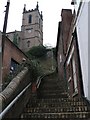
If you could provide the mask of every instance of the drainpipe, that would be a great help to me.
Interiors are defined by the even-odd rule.
[[[6,7],[5,5],[6,9],[5,12],[5,16],[4,21],[3,30],[2,43],[2,60],[3,62],[4,50],[4,46],[5,40],[4,35],[6,35],[7,24],[8,18],[9,8],[10,4],[10,0],[8,0],[7,3]]]
[[[3,28],[3,34],[6,34],[7,24],[8,18],[9,8],[10,4],[10,0],[8,0],[7,3],[8,4],[4,7],[6,7],[6,9],[5,13],[6,11],[5,15]]]

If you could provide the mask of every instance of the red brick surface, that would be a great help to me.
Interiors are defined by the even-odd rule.
[[[27,59],[27,58],[23,52],[9,40],[7,37],[3,36],[3,40],[5,40],[4,45],[3,59],[3,78],[8,74],[10,70],[11,58],[12,58],[19,63],[21,63],[23,58]]]
[[[73,97],[79,96],[79,98],[82,94],[81,90],[82,91],[81,83],[80,72],[81,72],[79,68],[79,63],[78,54],[79,56],[78,50],[77,52],[78,47],[76,43],[76,39],[74,35],[74,38],[72,34],[73,33],[74,23],[75,14],[72,14],[71,10],[69,10],[63,9],[62,12],[61,17],[62,15],[62,20],[59,24],[58,34],[57,43],[57,56],[58,70],[58,74],[60,79],[65,80],[66,80],[67,85],[68,89],[69,96],[71,96],[71,98],[74,94],[74,82],[73,75],[72,60],[72,56],[69,64],[67,67],[67,61],[70,55],[70,53],[72,49],[73,45],[74,47],[74,51],[73,55],[74,57],[76,70],[76,74],[77,84],[78,94]],[[62,57],[62,61],[60,64],[60,53]],[[68,83],[68,81],[71,76],[71,79]],[[70,43],[72,39],[72,43],[70,45]],[[64,69],[66,70],[66,75],[64,70]]]

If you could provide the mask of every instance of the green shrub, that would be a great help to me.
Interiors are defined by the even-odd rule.
[[[27,65],[29,69],[31,76],[32,82],[36,81],[38,77],[39,76],[43,73],[42,72],[39,64],[37,60],[33,60],[29,61],[29,63]]]
[[[26,53],[29,57],[30,58],[32,59],[39,58],[46,55],[47,51],[46,47],[42,46],[44,45],[38,45],[40,46],[35,46],[33,47]]]

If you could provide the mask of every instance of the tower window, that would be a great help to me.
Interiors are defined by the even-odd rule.
[[[40,34],[39,32],[39,36],[40,38]]]
[[[62,61],[62,57],[60,53],[60,64]]]
[[[32,23],[32,15],[29,15],[29,23]]]
[[[40,27],[40,18],[39,20],[39,29]]]
[[[18,37],[18,45],[20,45],[20,37]]]
[[[31,33],[33,28],[32,28],[25,29],[29,32],[27,33]]]
[[[30,41],[27,41],[27,47],[30,47]]]

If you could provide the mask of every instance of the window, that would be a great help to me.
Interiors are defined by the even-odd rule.
[[[76,68],[74,56],[72,58],[72,62],[73,74],[73,78],[74,82],[73,80],[74,88],[74,92],[77,92],[77,81],[76,72]]]
[[[30,47],[30,41],[27,41],[27,47]]]
[[[32,23],[32,15],[29,15],[29,23]]]
[[[68,65],[69,64],[74,51],[74,46],[73,46],[69,56],[67,62],[67,67]]]
[[[10,69],[10,73],[13,73],[17,70],[19,63],[12,58],[11,57],[11,62]]]
[[[27,31],[29,32],[27,33],[31,33],[31,29]]]
[[[40,32],[39,34],[39,39],[40,37]]]
[[[25,29],[29,32],[27,33],[31,33],[33,28],[32,28]]]
[[[39,29],[40,27],[40,18],[39,20]]]
[[[18,37],[18,45],[20,45],[20,39],[22,38]]]
[[[60,64],[62,61],[62,56],[60,54]]]

